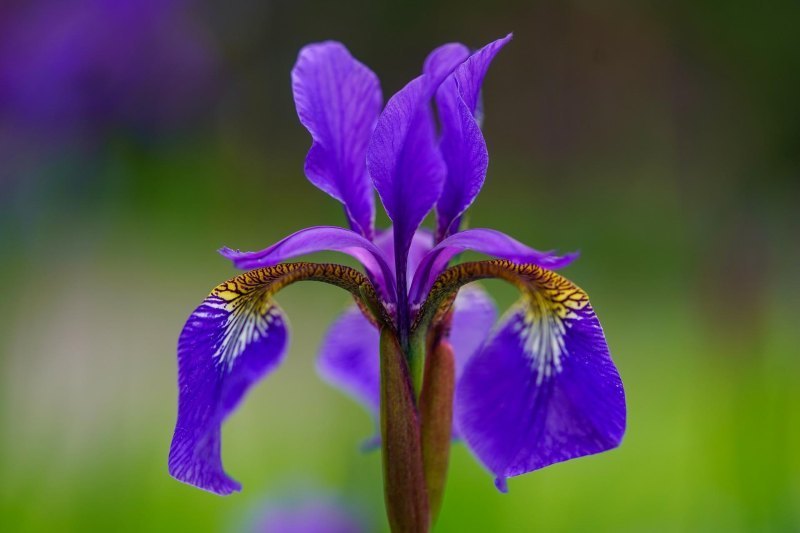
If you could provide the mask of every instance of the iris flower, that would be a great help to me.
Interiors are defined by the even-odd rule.
[[[436,48],[426,59],[421,73],[383,105],[378,77],[337,42],[311,44],[302,49],[292,73],[292,87],[299,118],[314,141],[304,163],[307,179],[342,204],[349,228],[330,226],[305,228],[259,252],[220,251],[239,268],[250,270],[217,286],[188,319],[178,343],[179,409],[169,460],[169,472],[179,480],[222,495],[241,489],[224,471],[220,455],[220,427],[250,388],[279,365],[289,343],[285,317],[273,298],[280,289],[297,281],[314,280],[338,286],[352,293],[355,304],[334,322],[322,346],[318,367],[323,377],[365,404],[380,420],[387,511],[393,531],[426,531],[440,508],[451,438],[457,434],[493,475],[498,488],[506,491],[506,479],[562,461],[611,449],[621,442],[627,417],[622,383],[610,356],[602,328],[585,292],[555,271],[576,258],[533,249],[494,229],[463,229],[464,214],[483,186],[489,158],[482,130],[481,84],[494,57],[512,39],[510,35],[473,52],[456,42]],[[519,289],[521,299],[493,325],[497,314],[491,298],[473,282],[489,278],[503,279]],[[363,271],[336,264],[284,261],[323,250],[347,253],[363,264]],[[392,224],[387,230],[374,228],[374,187]],[[492,259],[450,265],[465,249],[485,254]],[[434,231],[420,227],[430,211],[437,215]]]

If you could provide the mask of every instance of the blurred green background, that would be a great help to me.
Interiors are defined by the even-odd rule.
[[[301,168],[310,139],[294,115],[289,72],[301,45],[323,39],[340,39],[381,77],[385,99],[417,74],[428,50],[455,39],[476,47],[514,30],[515,40],[498,56],[485,83],[485,132],[492,159],[485,188],[470,213],[472,226],[495,227],[539,249],[581,250],[582,258],[564,272],[590,293],[626,385],[630,426],[619,450],[554,466],[511,480],[509,495],[497,493],[489,476],[462,445],[456,444],[439,531],[797,531],[800,527],[800,360],[798,348],[800,197],[800,4],[794,1],[625,2],[411,1],[406,3],[237,0],[225,3],[88,0],[65,10],[60,2],[4,1],[0,15],[0,269],[5,288],[0,303],[0,518],[6,531],[226,531],[244,528],[250,513],[292,485],[303,483],[343,494],[381,529],[384,525],[379,454],[360,454],[358,445],[374,428],[363,409],[319,380],[312,365],[328,321],[348,302],[339,290],[314,284],[293,285],[278,298],[293,324],[293,343],[285,364],[253,391],[224,429],[225,466],[245,487],[241,494],[222,499],[178,483],[166,474],[166,458],[177,406],[175,343],[185,318],[213,286],[235,272],[214,250],[224,245],[257,250],[306,225],[345,223],[339,205],[307,183]],[[499,283],[486,286],[505,307],[515,294]]]

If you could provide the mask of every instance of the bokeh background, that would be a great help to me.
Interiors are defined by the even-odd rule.
[[[513,30],[516,37],[495,62],[485,84],[485,132],[492,156],[486,187],[471,211],[471,225],[496,227],[540,249],[581,250],[582,259],[564,273],[590,292],[628,390],[629,428],[623,445],[613,452],[554,466],[510,481],[510,494],[498,494],[489,476],[461,444],[455,448],[439,531],[788,531],[800,529],[800,387],[798,251],[800,182],[800,4],[792,0],[758,3],[740,0],[695,2],[420,1],[398,2],[119,0],[5,0],[0,6],[0,324],[0,510],[5,531],[226,531],[244,528],[247,516],[291,487],[307,486],[342,495],[378,530],[384,529],[379,456],[357,451],[374,426],[361,408],[315,376],[314,354],[328,323],[347,302],[340,290],[299,283],[278,298],[293,322],[294,340],[286,363],[255,390],[223,430],[225,464],[246,490],[223,499],[177,483],[166,474],[166,457],[176,410],[175,340],[186,317],[209,289],[235,272],[214,250],[223,245],[256,250],[305,225],[345,223],[339,205],[307,183],[301,170],[310,139],[295,117],[288,74],[302,44],[337,38],[380,75],[386,98],[417,74],[429,49],[455,39],[476,47]],[[503,306],[513,301],[513,292],[501,284],[487,285]]]

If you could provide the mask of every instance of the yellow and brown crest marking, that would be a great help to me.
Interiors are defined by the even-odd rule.
[[[363,274],[352,268],[335,264],[301,263],[287,263],[256,269],[239,275],[215,287],[204,303],[207,308],[199,313],[198,318],[215,318],[223,322],[218,346],[213,356],[219,363],[229,369],[235,360],[248,346],[269,336],[271,328],[283,326],[285,322],[284,314],[271,297],[281,289],[295,282],[304,280],[319,281],[335,285],[351,292],[365,313],[370,311],[363,303],[362,298],[372,298],[377,300],[373,286]]]
[[[572,321],[581,319],[579,312],[589,305],[588,295],[573,283],[559,274],[536,265],[515,263],[505,260],[494,260],[459,264],[448,269],[439,276],[433,285],[426,301],[421,308],[415,323],[415,327],[426,321],[434,323],[444,317],[452,304],[454,295],[461,286],[480,279],[495,278],[503,279],[515,285],[521,292],[521,298],[506,314],[502,322],[513,321],[513,331],[519,336],[521,344],[537,373],[537,382],[561,371],[563,358],[567,356],[565,338]]]

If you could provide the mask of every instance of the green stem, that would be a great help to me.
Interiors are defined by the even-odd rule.
[[[408,355],[409,371],[415,398],[419,398],[422,390],[426,353],[426,335],[422,331],[418,331],[411,336]]]

